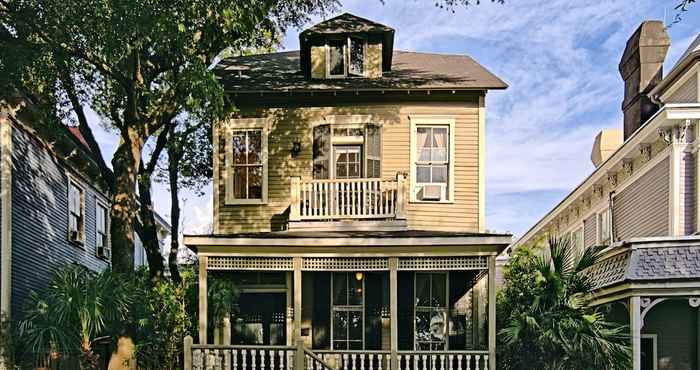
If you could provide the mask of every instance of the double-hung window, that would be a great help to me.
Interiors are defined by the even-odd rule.
[[[447,277],[447,273],[443,272],[435,273],[417,273],[415,275],[415,308],[414,317],[415,325],[414,329],[416,350],[433,351],[447,350],[448,327]]]
[[[109,234],[108,223],[109,218],[108,213],[108,208],[104,205],[100,203],[96,203],[96,212],[95,216],[96,230],[96,254],[100,257],[109,258],[110,256]]]
[[[227,132],[226,155],[227,168],[228,172],[226,180],[226,198],[228,204],[258,204],[266,202],[267,194],[267,136],[265,119],[238,119],[230,121]]]
[[[332,350],[364,350],[364,276],[362,272],[351,273],[349,272],[337,272],[332,274]]]
[[[360,77],[364,76],[365,44],[366,44],[364,39],[353,37],[341,38],[336,39],[332,38],[327,41],[327,76],[331,78],[345,77],[349,76]]]
[[[451,201],[453,197],[453,177],[452,173],[454,146],[454,119],[427,119],[423,120],[419,119],[411,120],[411,156],[412,160],[411,175],[413,189],[411,193],[413,201]]]
[[[83,244],[85,241],[85,226],[84,193],[84,189],[72,180],[70,179],[68,189],[69,221],[68,236],[69,240],[75,242]]]
[[[570,235],[572,235],[571,240],[572,245],[579,251],[583,251],[584,249],[584,229],[585,228],[581,227],[577,229]]]

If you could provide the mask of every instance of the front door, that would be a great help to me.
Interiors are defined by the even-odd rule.
[[[286,293],[242,293],[239,298],[239,310],[233,326],[233,343],[251,345],[257,344],[262,345],[286,345]]]

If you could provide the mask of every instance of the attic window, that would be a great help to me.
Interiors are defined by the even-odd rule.
[[[327,77],[334,78],[351,76],[358,77],[364,77],[365,40],[354,37],[348,37],[344,39],[330,39],[327,43]]]

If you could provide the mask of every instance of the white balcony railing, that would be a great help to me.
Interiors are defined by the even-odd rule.
[[[292,177],[291,182],[291,198],[290,221],[326,220],[363,219],[405,219],[405,210],[408,188],[405,174],[397,174],[396,180],[368,179],[370,178],[356,179],[302,180],[298,177]]]

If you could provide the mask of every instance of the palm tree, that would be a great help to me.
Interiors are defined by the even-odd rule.
[[[504,289],[499,293],[499,323],[501,327],[499,334],[499,369],[510,369],[514,370],[540,368],[548,370],[571,369],[582,370],[605,369],[628,369],[631,360],[626,326],[606,321],[605,315],[596,308],[590,306],[593,286],[584,271],[598,260],[601,248],[577,249],[570,239],[552,237],[540,251],[533,251],[527,247],[517,252],[510,262],[504,275],[506,281]]]
[[[96,338],[104,333],[107,326],[126,319],[131,295],[122,283],[123,279],[119,279],[110,271],[94,274],[79,266],[72,266],[57,272],[43,298],[33,292],[26,311],[25,318],[20,324],[20,333],[24,340],[31,345],[31,351],[39,355],[41,362],[45,362],[46,355],[54,358],[67,354],[80,353],[82,368],[95,368],[97,359],[92,347]]]

